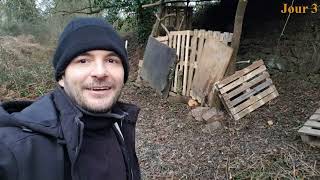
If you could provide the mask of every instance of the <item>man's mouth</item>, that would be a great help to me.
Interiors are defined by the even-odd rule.
[[[104,91],[112,89],[111,88],[111,86],[104,86],[102,87],[93,87],[87,88],[88,90],[95,91]]]

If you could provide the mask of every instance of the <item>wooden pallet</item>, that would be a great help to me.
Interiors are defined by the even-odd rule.
[[[251,65],[243,69],[215,84],[215,88],[218,90],[218,94],[223,103],[231,117],[237,120],[243,117],[273,99],[279,95],[270,77],[262,60],[260,60],[255,62]]]
[[[320,147],[320,107],[305,123],[298,131],[301,137],[303,142],[307,143],[307,144],[315,146]]]
[[[168,36],[157,37],[156,39],[172,48],[176,49],[177,60],[178,62],[173,76],[174,76],[171,88],[171,91],[177,94],[185,96],[190,96],[190,93],[193,79],[197,66],[199,60],[202,53],[203,47],[207,38],[211,37],[226,44],[230,44],[232,39],[232,33],[228,33],[226,32],[222,33],[218,31],[192,30],[194,31],[187,30],[185,31],[171,31]]]

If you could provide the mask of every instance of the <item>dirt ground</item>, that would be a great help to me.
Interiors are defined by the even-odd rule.
[[[140,49],[131,53],[131,77],[124,90],[122,100],[136,104],[141,108],[137,129],[137,151],[144,179],[162,179],[166,178],[183,179],[320,179],[320,153],[319,148],[309,146],[301,141],[298,130],[304,123],[320,106],[320,74],[313,74],[308,76],[291,72],[282,72],[272,69],[268,70],[280,96],[236,122],[227,116],[222,122],[222,127],[210,133],[205,131],[206,124],[195,120],[190,114],[190,108],[185,104],[172,104],[163,99],[151,89],[146,87],[137,87],[132,83],[135,79],[138,59],[142,59],[141,54],[144,50]],[[259,46],[258,49],[266,49],[270,55],[269,49]],[[267,121],[272,121],[274,125],[269,125]],[[247,54],[239,59],[245,60]]]
[[[128,83],[123,94],[123,100],[134,103],[140,106],[141,110],[137,127],[137,151],[144,177],[149,180],[152,175],[174,177],[178,179],[227,179],[231,178],[240,179],[275,179],[279,178],[290,179],[320,179],[320,153],[318,149],[305,144],[301,141],[298,130],[303,124],[320,106],[320,79],[314,80],[294,74],[275,72],[271,76],[279,92],[280,96],[252,113],[236,122],[227,116],[223,121],[221,128],[210,134],[202,131],[206,125],[193,119],[189,114],[190,108],[184,104],[170,104],[156,94],[152,89],[135,87],[132,83]],[[273,126],[268,125],[267,120],[273,121]]]

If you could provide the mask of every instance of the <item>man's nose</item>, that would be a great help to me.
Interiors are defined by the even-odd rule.
[[[94,65],[94,68],[92,70],[92,76],[96,77],[97,78],[103,78],[107,76],[108,76],[108,69],[104,62],[105,61],[96,61]]]

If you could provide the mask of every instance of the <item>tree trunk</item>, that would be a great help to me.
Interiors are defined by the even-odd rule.
[[[160,21],[156,19],[156,21],[154,25],[153,24],[153,28],[151,34],[154,38],[155,37],[159,36],[159,27],[161,22]],[[163,17],[165,6],[164,0],[161,0],[161,3],[159,9],[159,18],[161,19]]]
[[[227,76],[232,74],[235,73],[236,69],[236,60],[239,47],[242,30],[242,26],[245,12],[248,1],[249,0],[239,0],[235,17],[234,28],[231,46],[234,50],[225,75]]]

